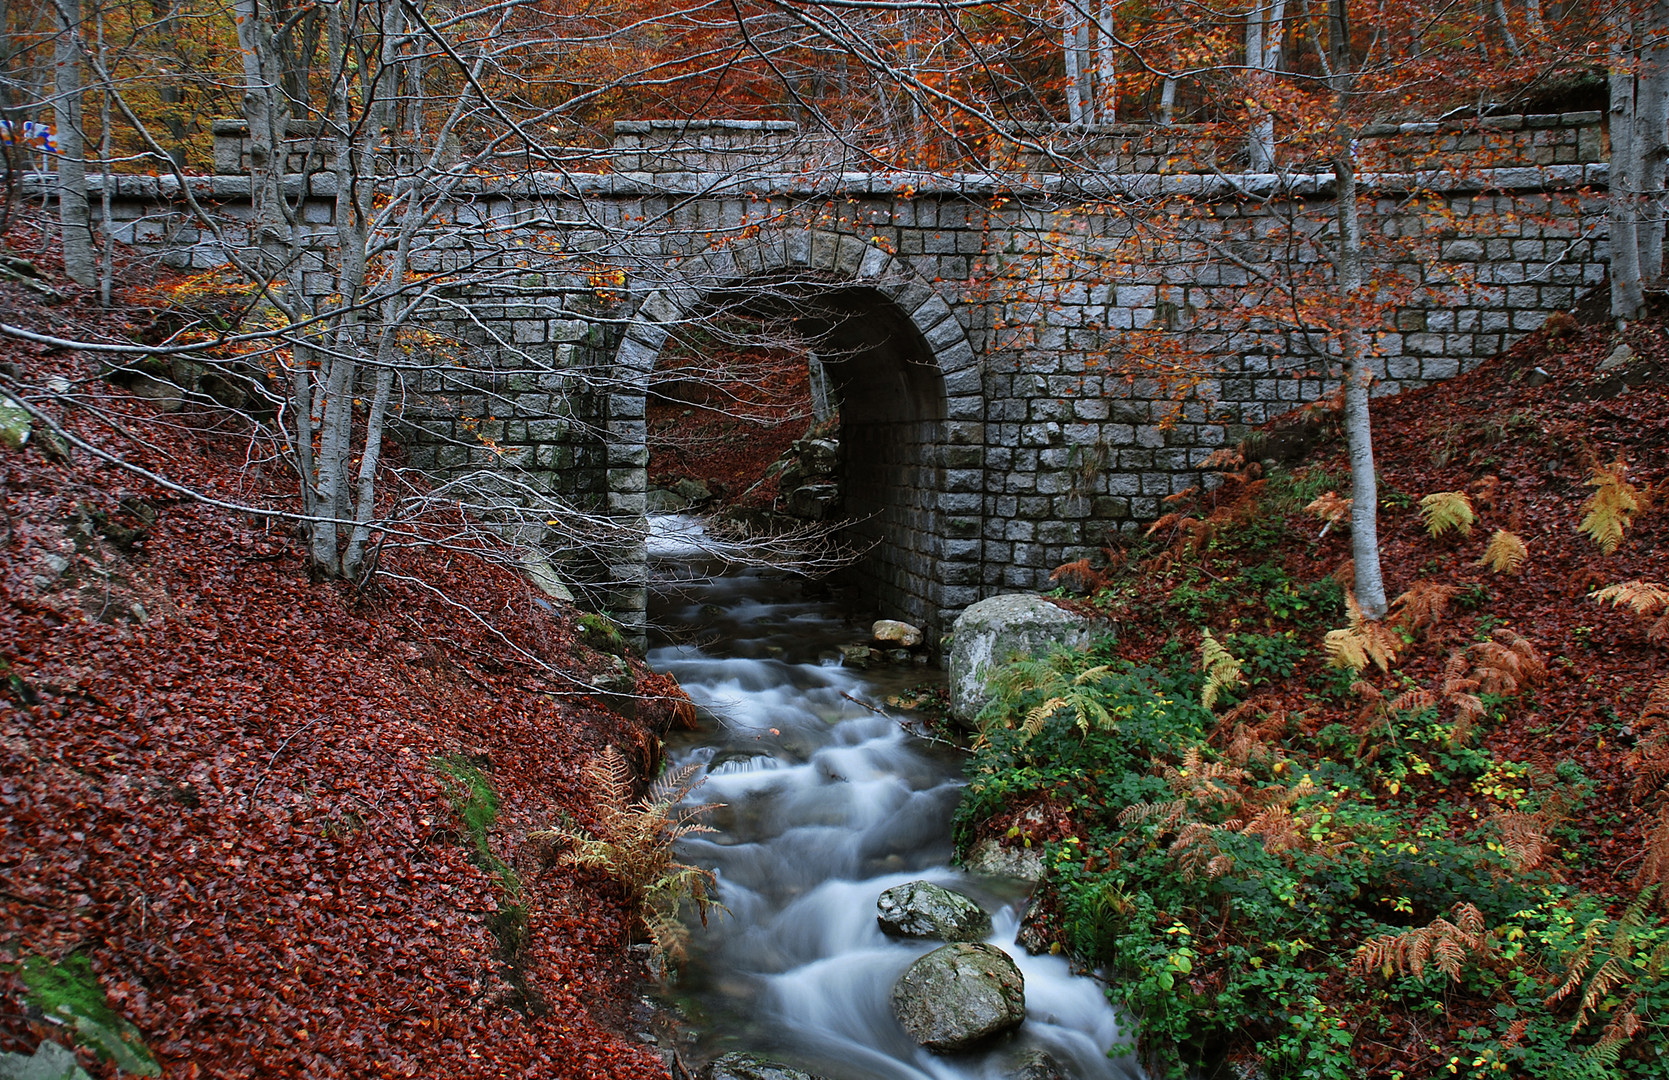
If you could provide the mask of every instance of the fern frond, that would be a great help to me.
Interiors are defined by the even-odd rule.
[[[1517,574],[1528,557],[1528,548],[1524,541],[1515,534],[1504,529],[1496,529],[1483,554],[1477,561],[1476,565],[1485,566],[1495,573]]]
[[[1452,598],[1460,591],[1458,586],[1442,585],[1426,580],[1416,582],[1392,602],[1394,610],[1390,621],[1401,625],[1411,633],[1440,625]]]
[[[709,871],[676,861],[672,846],[683,837],[712,830],[695,819],[720,804],[694,807],[682,804],[699,783],[695,765],[673,770],[652,786],[647,797],[629,802],[632,778],[630,766],[618,750],[610,746],[582,766],[582,774],[591,784],[596,824],[586,831],[565,822],[549,830],[530,833],[528,838],[565,845],[559,861],[574,867],[600,870],[623,884],[639,923],[663,959],[682,960],[687,935],[677,917],[683,900],[692,901],[705,925],[709,911],[721,908],[713,894],[717,878]]]
[[[1609,601],[1613,607],[1628,605],[1637,615],[1652,615],[1662,613],[1669,609],[1669,586],[1659,583],[1640,580],[1632,580],[1597,590],[1589,594],[1589,598],[1601,603]]]
[[[1499,628],[1492,632],[1491,640],[1475,644],[1468,649],[1474,665],[1472,673],[1483,693],[1513,694],[1524,686],[1539,684],[1546,676],[1545,664],[1528,639],[1507,628]]]
[[[1649,693],[1641,713],[1642,722],[1655,728],[1660,722],[1669,721],[1669,674],[1660,678]]]
[[[1613,1020],[1602,1030],[1600,1038],[1583,1054],[1584,1060],[1611,1066],[1615,1065],[1623,1049],[1643,1027],[1636,1008],[1640,994],[1636,992],[1631,994],[1613,1010]]]
[[[1654,828],[1642,839],[1645,848],[1643,862],[1634,879],[1635,883],[1643,888],[1654,885],[1669,886],[1669,808],[1665,808]]]
[[[1050,575],[1050,581],[1058,583],[1078,593],[1092,593],[1106,586],[1110,582],[1105,574],[1092,566],[1088,558],[1084,558],[1060,565]]]
[[[1398,640],[1382,623],[1366,618],[1352,592],[1346,592],[1346,598],[1349,626],[1328,632],[1324,639],[1324,646],[1332,666],[1360,672],[1372,661],[1383,671],[1388,671],[1390,663],[1395,659]]]
[[[1502,849],[1511,868],[1520,873],[1535,869],[1543,863],[1552,847],[1548,835],[1552,825],[1541,812],[1533,813],[1498,808],[1491,814],[1491,821],[1498,829],[1501,836]]]
[[[1429,494],[1420,500],[1420,511],[1429,535],[1435,538],[1452,529],[1464,536],[1469,535],[1475,520],[1474,510],[1469,496],[1460,490]]]
[[[1186,812],[1187,799],[1174,799],[1159,803],[1143,802],[1134,803],[1119,813],[1118,818],[1120,825],[1129,828],[1157,820],[1167,828],[1176,824]]]
[[[1620,544],[1626,530],[1642,507],[1640,492],[1627,481],[1627,462],[1620,458],[1614,463],[1598,468],[1586,484],[1596,489],[1583,506],[1584,515],[1577,529],[1589,536],[1607,555],[1612,554]]]
[[[1303,508],[1305,512],[1333,525],[1348,521],[1352,512],[1353,500],[1349,498],[1341,498],[1336,491],[1330,490],[1317,498]]]
[[[1385,974],[1411,972],[1416,978],[1421,977],[1429,963],[1456,982],[1460,981],[1462,965],[1469,956],[1487,958],[1494,953],[1493,938],[1485,929],[1482,913],[1470,903],[1459,903],[1452,910],[1456,921],[1436,917],[1428,926],[1413,929],[1400,934],[1377,936],[1364,943],[1348,966],[1347,972],[1358,977],[1377,969]]]
[[[1201,666],[1205,679],[1201,693],[1201,701],[1204,708],[1212,711],[1222,692],[1234,690],[1243,684],[1242,663],[1236,658],[1214,637],[1209,629],[1202,631],[1201,654]]]

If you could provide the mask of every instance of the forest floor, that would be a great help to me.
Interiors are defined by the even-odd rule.
[[[1053,871],[1045,921],[1068,949],[1115,972],[1114,991],[1142,1021],[1143,1054],[1154,1067],[1256,1068],[1271,1076],[1669,1076],[1669,788],[1669,334],[1659,318],[1621,332],[1556,316],[1549,326],[1466,376],[1374,403],[1380,546],[1392,616],[1380,627],[1347,621],[1344,599],[1353,581],[1349,516],[1328,524],[1351,489],[1337,413],[1322,404],[1274,423],[1222,464],[1222,485],[1177,499],[1149,536],[1057,572],[1065,602],[1111,617],[1119,638],[1090,656],[1012,682],[973,764],[959,839],[1047,845]],[[1621,539],[1609,553],[1578,527],[1607,499]],[[1434,534],[1433,516],[1464,501],[1472,520]],[[1605,602],[1595,591],[1632,582],[1632,602]],[[1119,735],[1102,737],[1087,700],[1100,704]],[[1491,549],[1517,565],[1482,565]]]
[[[566,867],[528,833],[563,823],[596,824],[601,795],[584,766],[610,745],[650,775],[679,696],[603,627],[535,592],[487,536],[385,550],[369,587],[308,581],[298,537],[285,521],[195,501],[49,436],[38,421],[23,447],[0,447],[0,1053],[32,1053],[42,1041],[81,1042],[80,1063],[95,1076],[154,1071],[177,1077],[665,1077],[662,1056],[643,1042],[635,916],[619,884],[597,872]],[[102,379],[97,357],[0,338],[0,389],[28,400],[84,441],[224,502],[274,511],[291,507],[294,486],[248,423],[211,407],[161,410]],[[79,338],[132,340],[156,312],[137,305],[104,315],[85,292],[53,279],[65,302],[51,304],[16,281],[0,282],[6,320]],[[588,685],[625,667],[642,698],[630,720]]]

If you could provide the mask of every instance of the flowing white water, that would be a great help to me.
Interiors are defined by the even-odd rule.
[[[698,930],[681,989],[703,1030],[706,1056],[737,1048],[758,1052],[837,1080],[1000,1080],[1030,1049],[1045,1049],[1076,1080],[1109,1080],[1140,1075],[1129,1055],[1109,1060],[1106,1052],[1120,1039],[1118,1019],[1094,979],[1072,975],[1063,958],[1029,956],[1013,942],[1022,898],[1012,883],[969,876],[950,868],[950,817],[959,796],[961,756],[908,733],[908,712],[874,712],[888,694],[933,677],[925,668],[860,673],[838,666],[837,645],[868,636],[830,600],[806,599],[790,576],[750,570],[723,572],[722,559],[688,518],[656,519],[653,551],[659,561],[654,621],[693,630],[694,644],[662,644],[649,652],[651,666],[672,673],[712,718],[696,733],[671,747],[675,764],[698,763],[707,779],[697,798],[727,804],[707,818],[719,831],[685,842],[683,856],[716,871],[727,914]],[[884,889],[921,878],[971,895],[995,916],[991,942],[1012,955],[1025,977],[1027,1019],[1017,1035],[976,1053],[944,1057],[915,1046],[890,1014],[889,989],[910,963],[939,944],[890,939],[877,927],[876,900]]]

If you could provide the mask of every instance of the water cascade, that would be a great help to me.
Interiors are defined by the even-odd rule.
[[[1140,1075],[1129,1055],[1109,1059],[1106,1051],[1121,1039],[1118,1018],[1095,979],[1072,975],[1064,958],[1029,955],[1013,943],[1024,893],[1018,883],[963,874],[951,867],[950,817],[958,800],[962,754],[909,732],[909,713],[882,708],[885,698],[935,675],[922,667],[858,671],[838,666],[836,646],[868,636],[833,601],[804,598],[799,580],[786,573],[731,569],[690,518],[656,518],[654,622],[684,631],[650,650],[650,665],[673,674],[709,716],[700,729],[669,747],[674,764],[697,763],[707,778],[696,798],[726,804],[706,819],[718,831],[684,841],[683,858],[715,869],[728,913],[695,932],[691,958],[678,987],[704,1037],[704,1057],[736,1048],[770,1056],[834,1080],[1003,1080],[1030,1054],[1044,1049],[1073,1080],[1107,1080]],[[968,895],[994,916],[990,941],[1013,956],[1024,976],[1028,1018],[1017,1033],[980,1052],[945,1057],[915,1045],[890,1013],[889,989],[912,962],[941,943],[888,938],[877,926],[876,898],[888,887],[924,879]]]

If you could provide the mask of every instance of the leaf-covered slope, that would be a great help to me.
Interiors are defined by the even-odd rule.
[[[583,762],[612,743],[648,765],[654,717],[629,723],[506,646],[506,640],[562,671],[589,657],[570,622],[534,596],[519,577],[465,551],[390,550],[372,590],[307,582],[296,542],[283,526],[186,501],[76,450],[67,462],[39,437],[20,450],[0,449],[0,675],[0,963],[85,956],[121,1016],[135,1025],[169,1076],[533,1076],[609,1078],[665,1076],[657,1054],[620,1035],[631,921],[615,885],[535,856],[524,835],[567,816],[590,822],[594,798],[582,778]],[[158,419],[146,404],[98,385],[93,361],[3,342],[4,357],[33,386],[56,374],[92,391],[133,436],[48,404],[91,440],[223,497],[282,506],[278,469],[247,460],[248,441],[221,416],[178,413]],[[31,1052],[42,1037],[66,1038],[63,1029],[29,1020],[20,972],[0,973],[0,1051]],[[461,812],[470,797],[447,762],[463,760],[491,785],[500,809],[483,834],[492,858],[483,857]],[[71,315],[43,308],[41,325]]]

